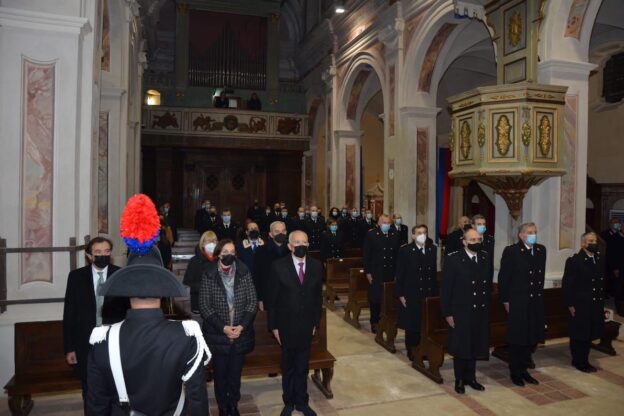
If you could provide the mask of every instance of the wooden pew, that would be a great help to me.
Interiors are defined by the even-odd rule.
[[[399,311],[399,301],[395,293],[395,281],[391,282],[383,282],[383,288],[381,312],[379,324],[376,334],[375,339],[376,342],[387,350],[392,353],[396,353],[395,341],[397,333],[397,327]]]
[[[360,258],[336,258],[328,259],[326,265],[326,274],[327,278],[325,284],[324,300],[326,305],[330,310],[334,310],[335,304],[335,299],[338,294],[344,294],[348,293],[349,287],[349,269],[354,268],[359,268],[363,267],[361,256]]]
[[[265,312],[259,310],[254,321],[255,341],[255,349],[246,356],[243,371],[243,376],[264,376],[268,374],[280,372],[281,348],[271,333],[267,330],[267,316]],[[333,377],[334,364],[336,360],[327,349],[327,336],[326,309],[323,308],[320,327],[312,339],[309,367],[314,371],[311,379],[328,400],[334,397],[331,388],[331,381]],[[212,370],[209,366],[209,379],[212,379]]]
[[[362,256],[362,250],[361,248],[353,247],[349,247],[344,249],[343,256],[345,258],[353,258],[357,257],[361,258]]]
[[[415,349],[412,367],[437,383],[443,383],[439,370],[444,361],[444,355],[447,350],[448,340],[448,326],[441,313],[439,297],[429,297],[423,303],[421,331],[421,340],[419,346]],[[561,288],[544,289],[545,319],[547,328],[546,339],[562,338],[568,336],[567,308],[563,305]],[[507,315],[502,304],[499,300],[499,296],[497,292],[491,295],[489,345],[495,349],[492,355],[505,361],[507,360],[506,342],[505,338],[506,334]],[[605,333],[599,344],[592,344],[593,348],[611,355],[615,355],[615,351],[612,346],[612,341],[617,337],[620,323],[610,322],[605,325]],[[424,363],[425,356],[429,363],[427,368]]]
[[[13,416],[24,416],[29,414],[33,407],[32,394],[49,393],[82,389],[80,379],[74,375],[72,370],[65,362],[62,321],[43,321],[41,322],[24,322],[15,324],[15,353],[14,357],[15,369],[15,374],[4,387],[9,399],[8,403],[10,411]]]
[[[359,317],[362,309],[369,307],[368,300],[368,290],[369,284],[364,273],[363,269],[357,268],[353,268],[349,270],[349,289],[348,300],[344,310],[345,313],[343,319],[348,323],[356,328],[360,329]]]

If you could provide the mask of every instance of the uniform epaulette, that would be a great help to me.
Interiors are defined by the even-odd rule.
[[[401,247],[405,247],[409,245],[410,245],[410,243],[406,243],[400,246]]]
[[[445,254],[448,256],[453,255],[460,252],[460,250],[457,250],[453,251]]]

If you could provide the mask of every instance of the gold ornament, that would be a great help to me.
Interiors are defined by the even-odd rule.
[[[485,142],[485,125],[481,122],[478,127],[478,134],[477,132],[478,144],[481,149],[484,146]]]
[[[531,128],[529,124],[525,121],[522,126],[522,135],[521,133],[522,142],[524,146],[528,147],[530,143],[531,135]]]
[[[497,138],[495,143],[498,151],[501,156],[506,156],[512,143],[510,138],[511,126],[508,117],[505,115],[501,115],[498,120],[496,128],[497,132]]]
[[[514,47],[518,45],[521,39],[522,33],[522,17],[519,11],[514,11],[511,16],[508,23],[508,33],[509,43]]]
[[[453,152],[455,147],[455,136],[454,125],[452,124],[450,133],[449,134],[449,144],[451,152]]]
[[[549,154],[552,145],[550,136],[551,128],[550,120],[548,116],[544,115],[540,120],[539,131],[539,139],[538,143],[542,156],[547,157]]]
[[[460,135],[460,149],[464,160],[468,159],[470,155],[471,145],[471,139],[470,141],[471,133],[471,129],[469,123],[466,121],[464,121],[461,126]]]

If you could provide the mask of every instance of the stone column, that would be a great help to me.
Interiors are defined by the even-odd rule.
[[[334,170],[332,184],[333,196],[331,205],[341,207],[346,204],[350,207],[359,206],[360,192],[360,169],[361,171],[360,156],[361,140],[362,132],[353,130],[336,130],[334,133],[335,157],[333,166]]]
[[[436,119],[440,109],[425,107],[405,107],[400,109],[400,128],[401,134],[395,138],[397,148],[402,150],[395,155],[395,189],[396,197],[395,211],[401,213],[406,224],[413,225],[422,223],[427,224],[431,231],[435,230],[436,208],[436,174],[437,160]]]
[[[538,70],[539,83],[568,86],[564,119],[564,136],[560,143],[564,148],[563,154],[568,172],[563,177],[548,179],[528,192],[523,204],[522,222],[535,221],[538,228],[538,241],[547,247],[547,277],[549,286],[557,284],[562,276],[566,258],[579,249],[579,237],[585,230],[587,157],[588,117],[588,76],[595,65],[585,62],[553,60],[540,62]],[[514,230],[508,241],[513,242],[517,238]]]

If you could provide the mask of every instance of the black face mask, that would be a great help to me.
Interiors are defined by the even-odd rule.
[[[97,268],[102,269],[106,267],[110,264],[110,255],[103,255],[97,256],[97,255],[92,257],[94,257],[93,263]]]
[[[222,255],[220,259],[221,263],[226,266],[229,266],[233,264],[235,260],[235,255],[231,254],[225,254],[227,255]]]
[[[296,257],[301,258],[305,257],[307,253],[308,247],[304,245],[300,245],[295,247],[293,253]]]
[[[482,243],[474,243],[472,244],[468,244],[467,247],[470,250],[477,253],[482,250]]]
[[[594,244],[596,243],[592,244],[588,244],[587,249],[589,252],[593,253],[597,253],[599,249],[599,248],[598,244]]]
[[[279,234],[273,237],[273,238],[275,242],[279,244],[283,244],[287,242],[287,236],[284,234]]]
[[[470,230],[472,228],[471,224],[467,224],[463,226],[463,230],[466,231]]]
[[[260,235],[259,231],[255,230],[250,230],[252,231],[249,231],[248,235],[250,239],[254,240],[258,239]]]
[[[213,217],[217,216],[216,215],[216,213],[212,212],[210,212],[210,216]]]

